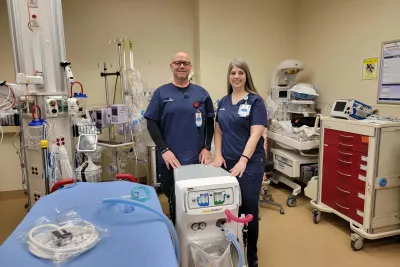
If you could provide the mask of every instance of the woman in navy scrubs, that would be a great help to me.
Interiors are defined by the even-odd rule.
[[[258,94],[253,82],[249,68],[246,62],[242,60],[235,60],[229,65],[228,72],[228,95],[222,98],[218,105],[214,135],[215,149],[214,161],[213,165],[217,167],[221,166],[231,173],[231,175],[237,177],[241,190],[242,200],[242,204],[239,209],[239,214],[252,214],[254,218],[249,224],[248,233],[248,241],[247,258],[249,267],[258,267],[258,262],[257,251],[258,231],[259,193],[261,188],[264,172],[264,167],[265,155],[263,134],[264,130],[267,125],[267,114],[265,105],[263,100]]]

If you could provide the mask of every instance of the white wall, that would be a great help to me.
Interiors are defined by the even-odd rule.
[[[306,70],[299,74],[299,80],[313,83],[321,95],[318,99],[320,108],[325,112],[325,106],[332,104],[335,99],[342,98],[355,98],[363,102],[373,105],[383,112],[400,116],[400,106],[377,105],[378,80],[361,81],[362,59],[369,57],[380,57],[382,42],[400,38],[398,15],[400,8],[400,0],[339,0],[331,1],[309,0],[301,0],[299,6],[297,23],[299,28],[296,40],[297,46],[295,55],[306,63]]]
[[[277,0],[255,0],[251,1],[235,0],[199,0],[200,50],[201,83],[211,94],[214,101],[226,94],[228,65],[235,58],[240,57],[248,62],[256,87],[264,98],[269,90],[271,74],[274,68],[282,61],[295,55],[296,14],[298,1],[294,0],[285,1]]]

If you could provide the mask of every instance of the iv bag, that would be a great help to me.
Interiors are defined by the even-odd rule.
[[[65,179],[71,178],[75,180],[76,178],[75,174],[74,169],[73,169],[69,159],[68,153],[65,147],[63,146],[62,145],[59,149],[59,154],[61,170],[62,178]]]

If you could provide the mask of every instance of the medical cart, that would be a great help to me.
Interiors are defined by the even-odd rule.
[[[324,117],[321,126],[321,148],[319,160],[318,201],[312,200],[311,203],[314,208],[313,217],[315,224],[320,221],[320,211],[333,213],[348,221],[353,232],[351,236],[351,247],[356,251],[363,249],[363,239],[377,239],[400,234],[400,123],[388,121],[368,120],[348,120]]]

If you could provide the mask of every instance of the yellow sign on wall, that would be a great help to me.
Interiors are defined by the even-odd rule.
[[[362,80],[372,80],[377,78],[378,60],[377,56],[376,58],[367,58],[363,59],[362,74]]]

